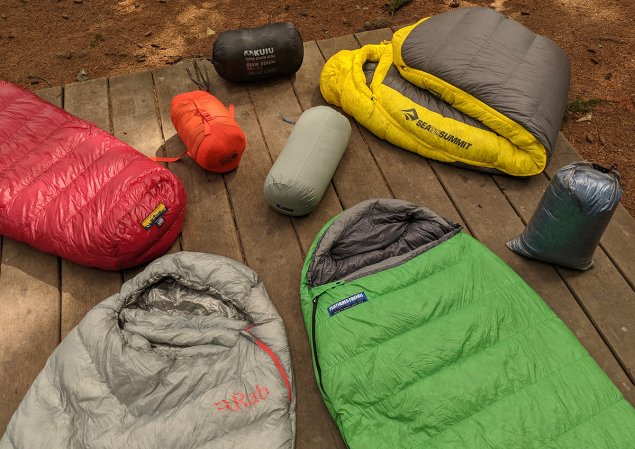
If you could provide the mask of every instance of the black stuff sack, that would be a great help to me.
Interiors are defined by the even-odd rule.
[[[529,223],[521,235],[506,244],[516,253],[533,258],[580,270],[585,270],[593,266],[592,257],[601,237],[622,197],[622,189],[619,182],[620,176],[617,171],[604,168],[592,163],[579,161],[560,168],[552,179]]]
[[[293,74],[300,68],[304,55],[302,39],[300,33],[291,22],[279,22],[251,29],[230,30],[220,33],[213,46],[212,53],[212,62],[218,74],[229,82],[242,83],[262,80],[274,77]]]

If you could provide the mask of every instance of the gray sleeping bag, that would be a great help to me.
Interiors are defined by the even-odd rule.
[[[242,264],[220,256],[182,252],[159,258],[138,275],[124,284],[121,290],[92,309],[58,346],[20,404],[0,442],[0,449],[69,448],[236,449],[241,448],[292,449],[295,436],[295,395],[293,390],[291,364],[284,325],[256,274]]]
[[[552,155],[564,113],[569,86],[570,67],[567,55],[551,40],[532,31],[521,24],[489,8],[471,7],[458,9],[421,20],[396,32],[390,43],[370,45],[354,50],[342,50],[328,60],[321,73],[320,90],[326,101],[340,107],[377,136],[401,147],[432,159],[491,173],[503,173],[515,176],[533,176],[543,171]]]
[[[526,130],[542,144],[550,157],[554,149],[564,114],[569,87],[570,67],[567,55],[551,40],[533,32],[520,23],[489,8],[463,8],[432,17],[412,29],[401,45],[394,45],[398,52],[394,59],[404,61],[398,68],[406,78],[417,79],[417,74],[424,74],[425,84],[433,94],[437,94],[448,99],[457,92],[464,92],[509,120],[506,124],[477,103],[454,101],[453,106],[479,120],[485,121],[501,134],[513,140],[517,124]],[[454,87],[454,92],[443,88],[437,79]]]

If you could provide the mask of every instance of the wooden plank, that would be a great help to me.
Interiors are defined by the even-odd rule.
[[[391,41],[393,33],[390,28],[384,28],[356,33],[354,36],[361,46],[372,44],[379,44],[385,41]]]
[[[52,87],[50,88],[42,89],[35,92],[39,97],[59,107],[62,107],[63,88],[59,87]]]
[[[349,117],[352,129],[350,141],[346,151],[335,174],[333,181],[339,199],[344,208],[350,207],[362,201],[372,198],[388,198],[392,195],[366,143],[354,121]],[[352,35],[318,41],[317,44],[325,61],[340,49],[346,48],[351,49],[358,47],[358,43]],[[318,76],[318,71],[314,76]]]
[[[293,78],[292,83],[294,91],[303,111],[310,108],[310,107],[327,104],[324,100],[320,92],[319,85],[320,74],[324,63],[324,59],[315,41],[304,42],[304,56],[302,65]]]
[[[108,272],[75,264],[66,260],[61,261],[61,334],[62,338],[76,326],[91,308],[120,289],[122,278],[120,272]],[[101,78],[67,85],[64,90],[64,106],[67,111],[77,116],[93,123],[110,133],[112,129],[109,111],[108,88],[107,79]]]
[[[353,50],[359,48],[358,43],[353,35],[346,35],[344,36],[331,38],[318,41],[317,40],[317,44],[323,56],[324,60],[327,60],[337,53],[342,50]]]
[[[58,274],[58,257],[42,253],[30,247],[5,237],[2,249],[2,264],[0,268],[0,329],[0,373],[0,405],[0,433],[4,433],[6,425],[34,379],[44,366],[47,359],[60,341],[60,308]]]
[[[304,42],[304,57],[302,66],[291,80],[293,90],[302,110],[308,109],[312,107],[327,104],[322,97],[319,88],[319,77],[324,63],[324,59],[315,41]],[[331,181],[331,186],[327,189],[319,207],[306,218],[293,218],[295,225],[305,220],[310,222],[304,231],[298,224],[298,231],[304,254],[306,253],[317,233],[325,223],[342,209],[342,205]]]
[[[556,268],[600,334],[610,347],[632,383],[635,379],[635,347],[632,334],[635,330],[635,292],[601,248],[598,248],[593,258],[595,265],[592,269],[584,272],[558,267]],[[549,183],[548,179],[543,175],[521,180],[497,175],[495,179],[514,208],[525,224],[529,221]]]
[[[135,74],[118,76],[110,78],[110,91],[113,122],[113,130],[116,137],[132,146],[145,155],[150,157],[161,155],[160,149],[164,143],[156,110],[152,75],[151,72],[140,72]]]
[[[361,132],[375,158],[395,197],[428,207],[444,217],[462,225],[467,233],[468,231],[459,213],[430,167],[429,161],[421,156],[398,147],[376,137],[363,126],[359,126]],[[393,32],[389,29],[380,29],[356,34],[355,37],[361,46],[391,39]]]
[[[153,80],[151,72],[140,72],[130,75],[115,76],[109,79],[113,130],[116,137],[132,146],[142,153],[150,157],[163,155],[162,147],[164,143],[159,116],[156,106]],[[124,271],[124,279],[128,280],[140,272],[145,267],[141,266]],[[177,239],[167,253],[172,253],[180,250],[180,239]]]
[[[72,114],[89,121],[108,132],[112,132],[112,127],[109,110],[108,91],[108,82],[106,78],[101,78],[70,84],[65,86],[64,95],[64,109]]]
[[[237,226],[244,251],[246,263],[259,274],[267,289],[270,297],[285,322],[294,368],[294,380],[297,398],[297,449],[320,448],[341,448],[345,447],[323,403],[313,375],[312,358],[298,300],[298,289],[303,258],[297,237],[289,218],[274,211],[265,201],[262,192],[263,183],[272,163],[260,130],[256,114],[247,91],[243,86],[230,84],[223,80],[205,63],[212,85],[212,91],[222,102],[236,104],[236,118],[245,132],[249,144],[238,170],[225,176],[231,201],[234,208]]]
[[[189,157],[185,157],[176,163],[168,164],[169,168],[179,177],[187,193],[187,218],[184,223],[182,234],[182,250],[206,252],[221,255],[237,260],[243,260],[231,208],[222,175],[205,171]],[[153,72],[163,133],[165,140],[165,151],[168,156],[177,156],[185,152],[185,147],[178,136],[170,118],[170,108],[173,97],[181,93],[200,89],[190,80],[187,70],[193,73],[193,63],[189,62],[159,69]]]
[[[266,83],[255,85],[249,88],[249,93],[255,109],[271,159],[275,161],[285,145],[288,137],[292,130],[293,126],[281,120],[278,113],[283,113],[286,117],[296,120],[301,115],[302,110],[294,92],[293,87],[287,79],[281,79]],[[302,246],[303,254],[306,254],[317,233],[327,221],[342,210],[332,185],[330,183],[324,197],[315,210],[305,217],[293,217],[292,222],[298,234]],[[319,71],[315,76],[319,78]]]
[[[432,167],[459,209],[473,235],[486,245],[515,270],[547,303],[575,334],[580,341],[616,384],[628,400],[635,404],[635,390],[622,368],[615,359],[578,303],[553,266],[521,257],[508,249],[504,244],[525,229],[522,221],[491,177],[477,172],[433,162]],[[529,182],[537,182],[531,178]]]
[[[59,261],[57,257],[42,253],[26,245],[4,237],[1,246],[2,255],[0,269],[0,339],[0,403],[0,434],[4,433],[5,428],[24,395],[52,352],[60,341],[60,318]],[[37,92],[43,98],[60,107],[62,106],[62,88],[58,87]]]
[[[608,256],[616,265],[631,287],[635,290],[635,220],[623,206],[619,205],[601,240],[600,244]],[[548,177],[553,176],[558,169],[572,162],[581,160],[583,159],[560,132],[552,160],[545,171]]]

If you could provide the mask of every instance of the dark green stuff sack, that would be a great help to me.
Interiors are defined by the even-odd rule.
[[[635,440],[635,411],[568,328],[543,301],[511,268],[475,239],[429,209],[399,200],[368,200],[346,210],[325,225],[310,248],[303,269],[300,289],[301,305],[313,353],[315,375],[326,405],[349,449],[633,449]]]
[[[619,172],[581,161],[560,168],[552,179],[537,208],[523,233],[506,244],[510,249],[521,255],[584,271],[593,266],[592,257],[603,233],[615,211],[622,196],[622,189],[619,182],[620,178]]]

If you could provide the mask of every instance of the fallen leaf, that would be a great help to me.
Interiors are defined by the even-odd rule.
[[[88,80],[89,77],[86,71],[82,68],[79,72],[76,78],[79,82]]]
[[[206,31],[208,36],[212,36],[216,34],[216,33],[213,29],[212,30],[209,26]]]
[[[590,111],[589,113],[580,118],[575,121],[577,122],[590,122],[592,118],[592,114]]]

